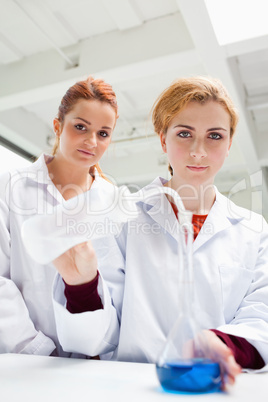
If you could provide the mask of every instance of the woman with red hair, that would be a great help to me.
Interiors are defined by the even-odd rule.
[[[67,200],[94,189],[93,196],[103,199],[102,192],[112,196],[114,187],[103,175],[98,163],[109,145],[118,116],[118,108],[115,94],[111,86],[102,80],[90,77],[85,80],[76,83],[68,89],[59,106],[58,115],[53,122],[56,140],[52,155],[42,154],[37,161],[28,168],[2,174],[0,178],[0,322],[0,353],[22,353],[26,354],[71,356],[63,351],[58,342],[51,299],[51,289],[56,270],[52,264],[44,265],[35,263],[26,252],[21,239],[21,226],[25,220],[36,214],[49,214],[56,205],[63,204]]]

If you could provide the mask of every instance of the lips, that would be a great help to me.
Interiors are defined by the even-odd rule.
[[[206,170],[208,167],[209,166],[187,166],[188,169],[192,171],[198,172],[202,172]]]
[[[90,150],[81,149],[77,149],[78,151],[79,152],[85,155],[90,156],[95,156],[95,154],[94,153],[89,151]]]

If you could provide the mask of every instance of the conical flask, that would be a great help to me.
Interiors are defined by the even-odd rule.
[[[195,297],[194,286],[193,254],[192,250],[193,238],[192,212],[184,210],[179,211],[179,217],[178,264],[178,293],[179,309],[177,319],[169,333],[163,350],[157,362],[156,367],[158,378],[163,388],[168,391],[191,392],[197,393],[218,391],[221,387],[221,377],[219,364],[210,359],[211,353],[202,327],[198,321],[195,306],[197,301]]]

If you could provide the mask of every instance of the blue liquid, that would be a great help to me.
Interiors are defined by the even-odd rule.
[[[166,362],[163,366],[156,366],[158,378],[164,390],[171,391],[189,392],[193,393],[216,392],[220,390],[221,386],[221,377],[219,364],[214,362],[209,359],[190,359],[188,360],[182,360]]]

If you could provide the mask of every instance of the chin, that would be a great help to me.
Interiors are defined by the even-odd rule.
[[[75,165],[80,168],[89,168],[94,165],[96,164],[96,162],[90,161],[90,162],[87,160],[81,160],[83,161],[79,160],[81,161],[76,161]]]

